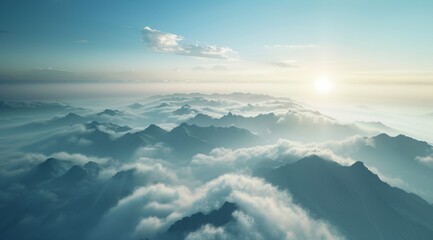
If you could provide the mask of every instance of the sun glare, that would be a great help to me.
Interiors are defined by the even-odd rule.
[[[327,78],[320,78],[316,80],[314,84],[315,86],[316,91],[322,94],[326,94],[330,92],[332,90],[333,86],[331,81]]]

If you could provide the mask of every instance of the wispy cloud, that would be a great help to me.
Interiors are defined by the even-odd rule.
[[[89,41],[85,39],[81,39],[83,40],[77,40],[76,43],[81,43],[82,44],[90,42]]]
[[[318,45],[312,44],[297,44],[293,45],[285,44],[275,44],[271,45],[266,45],[263,47],[268,48],[288,48],[293,49],[310,48],[314,48],[318,47]]]
[[[225,66],[219,65],[215,65],[213,66],[206,67],[202,66],[198,66],[191,69],[194,71],[210,71],[225,72],[230,70]]]
[[[194,43],[190,43],[186,42],[182,36],[171,33],[166,33],[152,28],[147,26],[142,29],[143,40],[149,48],[155,51],[160,52],[172,53],[178,55],[190,56],[206,58],[223,59],[232,59],[236,53],[233,49],[226,47],[222,47],[200,43],[198,42]]]
[[[293,60],[283,60],[281,61],[272,62],[272,65],[283,68],[299,68],[299,66],[295,64],[297,62]]]

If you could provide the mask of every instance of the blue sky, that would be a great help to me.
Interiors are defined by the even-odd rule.
[[[177,1],[53,0],[3,0],[0,4],[0,72],[3,80],[42,80],[47,79],[55,81],[96,80],[160,81],[225,82],[275,82],[291,84],[307,83],[324,75],[342,88],[362,84],[389,84],[415,87],[421,85],[432,87],[433,43],[433,1],[427,1],[267,1]],[[176,48],[168,49],[156,43],[166,36],[176,36]],[[146,26],[160,35],[151,40],[146,36],[151,32],[143,30]],[[224,49],[228,50],[223,58],[215,57]],[[213,51],[210,56],[202,53],[209,49]]]

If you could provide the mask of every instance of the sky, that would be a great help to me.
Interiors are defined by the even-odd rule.
[[[306,1],[232,1],[224,0],[216,1],[74,0],[1,0],[0,6],[0,92],[4,98],[27,98],[122,95],[179,92],[223,92],[228,91],[257,92],[290,97],[315,103],[342,103],[395,106],[410,109],[415,107],[433,111],[433,49],[430,45],[433,41],[433,1],[379,1],[375,0],[327,1],[310,0]],[[324,80],[327,90],[316,86]]]

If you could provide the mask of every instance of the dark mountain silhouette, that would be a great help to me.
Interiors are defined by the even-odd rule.
[[[168,132],[165,130],[155,125],[151,125],[142,131],[136,132],[128,132],[119,137],[115,138],[109,133],[98,127],[94,127],[96,123],[94,122],[90,124],[84,125],[90,131],[81,131],[65,134],[61,134],[41,140],[26,146],[22,150],[38,152],[49,154],[62,151],[72,153],[79,153],[103,157],[111,157],[122,160],[129,160],[135,153],[138,148],[145,146],[150,146],[158,143],[162,143],[173,149],[172,155],[168,157],[172,160],[187,160],[196,154],[201,153],[207,153],[215,147],[221,147],[236,148],[257,145],[262,143],[261,139],[246,130],[233,127],[226,128],[220,127],[199,127],[195,125],[182,124]],[[121,127],[115,125],[103,125],[115,130]]]
[[[101,116],[105,115],[110,116],[119,116],[123,115],[123,112],[119,111],[120,110],[105,109],[105,110],[96,114],[97,116]]]
[[[51,119],[44,121],[33,122],[18,126],[2,130],[3,133],[9,134],[13,134],[30,133],[50,130],[54,129],[87,122],[88,120],[87,118],[77,114],[73,113],[69,113],[62,117],[55,117]]]
[[[32,102],[10,101],[0,101],[0,113],[9,114],[23,114],[40,115],[50,113],[59,113],[71,111],[78,111],[85,110],[82,108],[76,108],[72,106],[66,104],[55,102]]]
[[[350,157],[356,160],[363,160],[367,165],[375,168],[388,177],[402,180],[410,185],[408,189],[412,189],[431,202],[433,202],[433,189],[431,185],[433,181],[433,169],[422,164],[415,158],[422,156],[427,156],[433,153],[433,148],[428,143],[421,141],[402,135],[392,137],[386,134],[381,134],[371,138],[373,144],[365,144],[359,147],[355,152],[350,154]]]
[[[159,237],[158,239],[184,239],[188,233],[191,233],[208,224],[218,227],[222,226],[228,223],[233,220],[232,213],[238,209],[237,205],[229,202],[225,202],[220,208],[211,212],[207,214],[204,214],[201,212],[196,213],[188,217],[185,217],[171,225],[165,235]]]
[[[5,205],[2,198],[0,201],[0,211],[4,214],[0,221],[0,236],[5,239],[82,239],[88,236],[90,230],[96,227],[96,226],[103,216],[110,208],[115,206],[119,200],[129,195],[139,186],[145,184],[147,180],[137,175],[135,169],[131,169],[118,172],[115,175],[103,182],[99,181],[97,177],[100,169],[99,165],[93,162],[89,162],[82,166],[77,165],[73,166],[62,175],[54,177],[40,185],[36,188],[27,190],[13,201]],[[24,228],[18,223],[28,215],[34,216],[36,220],[32,222],[32,226]],[[54,164],[53,160],[46,160],[47,164]],[[26,228],[29,231],[21,231]]]
[[[254,117],[247,117],[240,115],[235,115],[230,112],[220,118],[213,118],[203,114],[198,114],[193,118],[186,122],[190,124],[195,124],[199,126],[212,126],[224,127],[235,126],[240,128],[244,128],[254,133],[263,138],[275,141],[282,138],[304,142],[318,141],[322,141],[334,139],[343,139],[347,137],[359,134],[365,135],[365,131],[354,125],[346,125],[337,123],[336,121],[317,112],[304,110],[301,112],[293,112],[289,111],[286,115],[282,117],[278,116],[273,113],[265,114],[260,114]],[[319,118],[327,120],[316,120]]]
[[[198,153],[206,153],[216,147],[238,148],[257,145],[263,142],[262,140],[247,130],[234,127],[216,127],[212,126],[208,127],[200,127],[196,125],[191,125],[184,123],[182,123],[164,136],[164,141],[175,150],[175,154],[185,158],[189,158]]]
[[[190,105],[187,104],[183,105],[183,106],[179,108],[174,111],[173,110],[173,114],[177,115],[181,115],[192,114],[199,112],[198,111],[192,108],[191,107]]]
[[[381,122],[373,122],[359,121],[355,121],[354,124],[368,130],[377,132],[390,134],[394,134],[398,132],[397,130],[390,127]]]
[[[131,104],[127,106],[128,108],[136,110],[136,109],[140,109],[144,107],[145,106],[139,103],[134,103],[132,104]]]
[[[51,180],[64,174],[71,168],[73,164],[68,161],[64,161],[53,158],[50,158],[39,164],[30,170],[22,179],[22,183],[27,186],[31,186],[32,187],[37,185]]]
[[[120,126],[116,124],[110,123],[101,123],[97,121],[93,121],[84,125],[88,129],[95,129],[101,127],[103,127],[114,132],[124,132],[132,130],[129,126]]]
[[[302,159],[294,163],[285,165],[274,170],[267,174],[266,180],[282,189],[289,190],[295,201],[308,210],[314,216],[328,221],[335,226],[349,239],[433,239],[433,207],[418,196],[390,186],[383,182],[366,168],[362,162],[357,162],[351,166],[346,167],[313,155]]]
[[[158,105],[153,108],[164,108],[170,106],[170,105],[166,103],[162,103]]]
[[[169,132],[161,128],[154,124],[150,124],[145,130],[144,129],[141,133],[145,134],[149,136],[151,136],[155,139],[162,139],[162,136]]]

